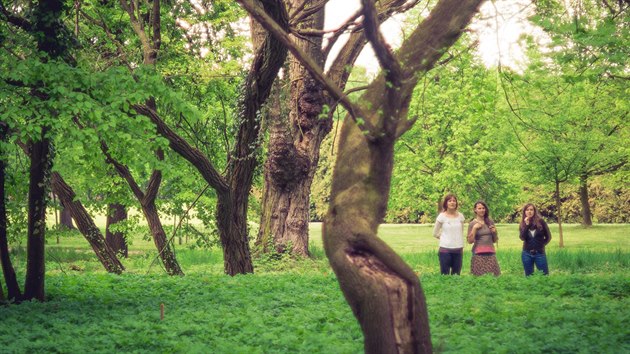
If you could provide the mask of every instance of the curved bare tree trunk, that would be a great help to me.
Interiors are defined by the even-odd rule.
[[[237,0],[280,40],[284,42],[289,49],[334,98],[340,101],[353,116],[345,120],[340,137],[339,153],[333,176],[330,207],[324,222],[324,249],[339,280],[340,286],[363,331],[366,353],[431,353],[432,349],[425,298],[417,276],[394,251],[377,237],[377,230],[385,214],[389,193],[393,163],[393,149],[396,139],[411,127],[414,120],[406,120],[413,90],[421,73],[428,71],[452,44],[457,40],[476,12],[482,0],[442,0],[434,7],[429,16],[414,30],[395,56],[378,31],[378,22],[374,1],[362,0],[363,27],[384,71],[370,86],[358,105],[349,101],[342,91],[324,76],[320,67],[289,38],[288,34],[252,4],[251,0]]]
[[[65,182],[59,173],[53,171],[52,178],[52,190],[60,199],[72,216],[77,224],[78,229],[84,236],[94,251],[97,257],[107,272],[117,274],[121,274],[125,268],[117,257],[115,252],[107,244],[100,230],[96,225],[91,217],[80,201],[75,199],[75,194],[71,187]]]
[[[418,277],[406,263],[386,244],[377,237],[378,227],[386,213],[393,163],[394,143],[399,136],[411,127],[412,121],[407,121],[407,112],[412,92],[420,73],[430,70],[447,48],[455,42],[476,12],[482,0],[442,0],[433,9],[431,13],[403,44],[395,57],[383,42],[374,25],[374,6],[371,1],[363,0],[366,34],[374,47],[384,71],[372,84],[360,101],[370,110],[363,111],[362,120],[345,119],[339,139],[339,151],[334,170],[330,206],[324,222],[324,248],[332,266],[339,279],[340,286],[363,330],[366,353],[432,353],[432,348],[426,303]]]
[[[110,230],[110,226],[119,222],[126,220],[128,216],[127,211],[124,205],[115,203],[117,204],[108,204],[108,211],[106,221],[106,231],[105,240],[115,253],[120,254],[125,258],[128,258],[128,245],[122,232],[113,232]]]
[[[363,331],[366,353],[431,353],[431,341],[425,297],[417,276],[391,248],[377,237],[377,229],[383,218],[386,208],[393,164],[393,140],[367,144],[363,135],[352,121],[346,120],[340,140],[340,153],[337,160],[333,182],[332,201],[324,223],[324,246],[331,265],[337,275],[341,288]]]

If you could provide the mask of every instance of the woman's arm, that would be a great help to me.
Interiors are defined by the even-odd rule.
[[[541,220],[543,228],[544,234],[545,232],[544,239],[544,244],[545,246],[550,242],[552,237],[551,236],[550,230],[547,224],[544,220]]]
[[[442,223],[440,220],[439,215],[438,218],[436,220],[433,231],[433,236],[438,239],[440,238],[442,229]]]
[[[526,241],[527,239],[527,231],[528,233],[527,227],[526,227],[522,224],[520,224],[519,227],[519,237],[522,241]]]
[[[478,228],[476,225],[478,225],[475,221],[471,221],[468,228],[467,239],[468,243],[472,244],[475,240],[475,236]]]

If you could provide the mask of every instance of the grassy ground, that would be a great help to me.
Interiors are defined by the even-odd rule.
[[[124,261],[129,272],[121,276],[105,274],[82,238],[76,235],[61,237],[59,245],[51,237],[47,249],[47,302],[0,306],[0,353],[66,352],[234,353],[362,353],[362,335],[340,291],[336,280],[323,255],[320,224],[312,224],[312,242],[313,260],[294,260],[288,257],[255,259],[256,274],[232,277],[224,276],[221,251],[188,250],[185,244],[177,247],[177,255],[186,277],[168,277],[154,261],[154,245],[139,234],[132,242],[130,258]],[[439,353],[630,353],[630,225],[599,225],[587,230],[573,224],[565,227],[565,248],[559,249],[557,228],[551,225],[554,238],[549,248],[550,276],[523,277],[519,254],[520,246],[515,225],[499,225],[500,240],[498,257],[503,273],[500,278],[469,276],[470,246],[466,249],[463,276],[445,277],[438,274],[437,241],[431,235],[431,225],[383,225],[380,236],[400,253],[421,278],[428,305],[434,349]],[[23,254],[14,247],[13,262],[22,280],[24,267]],[[164,306],[164,319],[160,318],[160,304]]]

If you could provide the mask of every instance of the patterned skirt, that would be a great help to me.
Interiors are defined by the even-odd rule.
[[[489,273],[499,276],[501,273],[499,265],[495,255],[493,254],[489,254],[485,255],[473,255],[471,262],[471,273],[476,276],[483,275]]]

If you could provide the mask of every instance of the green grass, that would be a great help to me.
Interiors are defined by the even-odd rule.
[[[75,233],[65,234],[57,245],[52,237],[47,247],[47,303],[28,302],[18,305],[0,306],[0,353],[65,352],[233,353],[361,353],[363,346],[361,332],[339,289],[335,276],[327,264],[321,245],[321,224],[313,224],[311,246],[314,259],[298,260],[287,257],[256,259],[256,274],[232,277],[224,276],[221,250],[190,250],[184,245],[175,248],[186,277],[168,277],[154,260],[154,245],[138,234],[130,247],[130,258],[123,261],[128,271],[120,276],[105,274],[85,241]],[[447,277],[438,274],[437,244],[428,225],[383,225],[380,236],[400,253],[420,277],[427,300],[434,348],[437,353],[630,353],[630,256],[630,225],[599,225],[586,230],[575,224],[565,226],[565,248],[558,248],[557,230],[551,225],[554,238],[548,250],[551,275],[524,278],[520,261],[520,246],[515,225],[499,225],[500,241],[497,256],[503,272],[501,278],[469,276],[470,246],[466,247],[463,276]],[[21,281],[25,267],[23,250],[13,247],[12,258]],[[165,317],[160,320],[160,304],[165,304]]]
[[[579,249],[608,251],[618,249],[630,251],[630,224],[607,224],[595,225],[590,228],[585,228],[578,224],[564,224],[563,229],[564,248],[575,250]],[[421,224],[387,224],[381,226],[379,230],[379,236],[384,240],[395,250],[400,253],[413,253],[432,250],[437,250],[437,241],[432,235],[433,225]],[[518,238],[518,224],[497,224],[497,229],[499,236],[499,252],[503,249],[521,249],[522,241]],[[311,226],[312,242],[321,246],[321,223],[313,223]],[[552,241],[548,247],[551,250],[559,249],[559,233],[557,224],[551,224]]]

